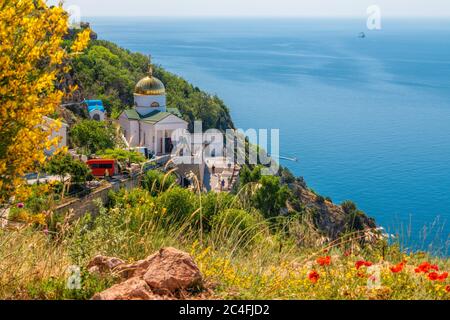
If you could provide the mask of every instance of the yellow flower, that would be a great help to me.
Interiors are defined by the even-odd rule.
[[[2,101],[0,108],[0,134],[3,151],[0,155],[0,202],[6,202],[21,192],[20,187],[23,183],[23,177],[26,173],[33,172],[45,161],[45,150],[56,145],[57,140],[47,141],[53,130],[57,130],[58,123],[53,124],[49,130],[42,130],[46,125],[44,117],[55,112],[56,107],[60,105],[64,92],[55,86],[57,78],[62,74],[71,71],[63,62],[71,58],[63,46],[63,37],[67,34],[68,16],[61,6],[49,7],[44,0],[0,0],[0,67],[0,94]],[[90,30],[84,30],[78,34],[72,49],[80,53],[88,44],[90,37]]]

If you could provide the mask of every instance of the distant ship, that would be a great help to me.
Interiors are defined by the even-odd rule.
[[[361,32],[358,37],[361,38],[365,38],[366,36],[364,32]]]

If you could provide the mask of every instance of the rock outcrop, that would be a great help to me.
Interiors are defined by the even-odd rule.
[[[93,273],[108,274],[116,274],[120,276],[121,282],[102,292],[97,294],[92,298],[95,300],[151,300],[168,299],[176,297],[177,293],[200,289],[203,284],[201,272],[190,255],[174,248],[168,248],[162,249],[145,259],[131,264],[127,264],[120,259],[111,257],[99,256],[95,257],[88,265],[89,271]]]
[[[290,183],[286,183],[292,192],[294,197],[298,201],[289,204],[291,209],[300,212],[307,212],[311,213],[313,225],[326,237],[325,241],[336,240],[344,234],[350,231],[359,231],[367,235],[364,240],[371,241],[380,237],[377,233],[377,226],[374,220],[355,208],[351,212],[347,210],[341,205],[336,205],[330,200],[316,194],[308,188],[306,184],[302,178],[296,178],[295,181],[290,181]]]
[[[115,285],[108,289],[102,292],[95,295],[92,299],[95,300],[158,300],[158,296],[152,293],[150,288],[145,281],[140,278],[136,277]]]
[[[189,254],[172,248],[169,248],[161,250],[150,257],[147,260],[149,264],[143,277],[146,283],[154,290],[158,292],[174,292],[178,290],[187,290],[201,285],[202,277],[199,269]]]

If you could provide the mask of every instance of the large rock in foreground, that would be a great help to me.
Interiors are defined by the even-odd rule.
[[[102,292],[95,295],[92,299],[101,300],[149,300],[166,299],[171,296],[175,296],[179,292],[202,288],[203,281],[201,273],[193,259],[189,254],[174,248],[164,248],[145,259],[132,264],[126,264],[121,260],[117,258],[98,256],[91,261],[88,266],[90,272],[101,273],[118,273],[122,278],[122,282]]]
[[[158,300],[158,296],[152,293],[149,287],[145,281],[139,278],[132,278],[128,280],[119,284],[115,285],[108,289],[100,293],[97,293],[91,300]]]
[[[149,265],[143,277],[145,281],[153,290],[161,292],[169,291],[170,292],[174,292],[178,290],[187,290],[201,286],[202,281],[202,277],[199,269],[190,255],[184,252],[171,248],[164,248],[147,259]]]

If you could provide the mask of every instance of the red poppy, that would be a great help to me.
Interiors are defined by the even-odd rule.
[[[372,262],[368,261],[360,260],[361,261],[357,261],[355,264],[356,269],[359,270],[362,266],[369,267],[373,265]]]
[[[320,276],[318,272],[314,270],[310,272],[309,271],[308,277],[311,282],[315,284],[319,280]]]
[[[439,271],[439,267],[436,265],[432,265],[428,262],[424,262],[418,266],[415,270],[416,273],[427,273],[431,271],[431,270],[438,271]]]
[[[445,291],[449,293],[450,293],[450,285],[448,285],[445,287]]]
[[[433,272],[429,274],[428,273],[428,278],[433,281],[440,281],[442,282],[446,280],[448,276],[448,274],[449,273],[445,272],[439,275],[437,272]]]
[[[402,262],[394,266],[390,267],[391,272],[395,273],[399,273],[399,272],[403,271],[404,267],[406,263],[405,261]]]
[[[317,263],[321,266],[327,266],[331,264],[331,257],[329,256],[325,256],[327,257],[321,257],[316,260]]]
[[[428,274],[428,278],[432,281],[438,280],[439,278],[439,274],[435,272],[430,273]]]

